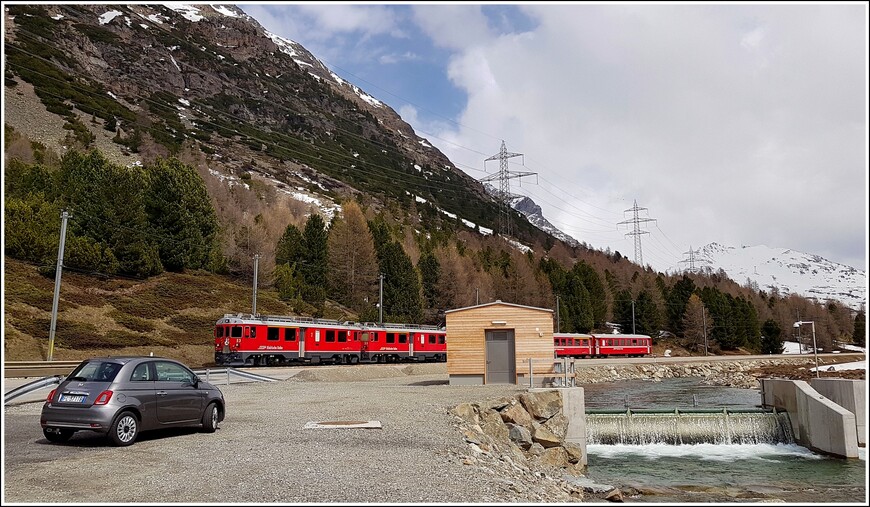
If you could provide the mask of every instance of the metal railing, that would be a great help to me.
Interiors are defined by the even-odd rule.
[[[15,388],[4,394],[4,405],[16,398],[61,382],[65,377],[61,375],[55,375],[36,380]]]
[[[575,381],[576,377],[575,368],[575,358],[565,358],[556,359],[536,359],[530,358],[527,360],[528,364],[528,378],[529,388],[534,387],[535,369],[535,364],[543,365],[544,368],[538,367],[539,375],[552,379],[552,387],[575,387]]]
[[[231,375],[235,375],[243,379],[255,382],[274,382],[278,379],[231,368],[221,368],[219,369],[207,369],[193,370],[198,375],[205,375],[205,382],[209,382],[212,374],[219,375],[226,374],[225,385],[229,385],[231,382]]]

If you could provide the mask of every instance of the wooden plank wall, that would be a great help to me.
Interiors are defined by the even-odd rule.
[[[545,360],[554,358],[554,349],[553,334],[554,330],[553,315],[551,311],[497,304],[453,312],[446,314],[447,343],[447,370],[449,375],[477,374],[484,375],[486,371],[485,356],[485,330],[514,329],[515,345],[516,369],[518,374],[528,373],[528,359]],[[491,321],[506,321],[506,324],[494,325]]]

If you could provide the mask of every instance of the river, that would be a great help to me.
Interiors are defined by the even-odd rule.
[[[589,444],[587,477],[595,482],[617,486],[627,493],[626,502],[684,503],[689,502],[759,502],[777,499],[790,503],[867,504],[867,471],[866,448],[860,448],[859,459],[837,459],[816,453],[796,444],[755,444],[729,445],[707,444],[681,445],[656,444],[636,445],[607,445]],[[636,381],[584,385],[587,409],[664,409],[729,407],[734,408],[758,407],[762,401],[758,390],[702,385],[699,379],[666,379],[660,382]]]

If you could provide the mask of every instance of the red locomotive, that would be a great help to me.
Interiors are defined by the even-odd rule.
[[[614,356],[635,357],[642,357],[651,353],[652,340],[650,336],[633,334],[554,334],[554,341],[556,357],[575,357],[579,358],[588,357],[610,357]]]
[[[250,365],[254,366],[277,365],[295,362],[354,364],[361,362],[393,362],[408,360],[446,361],[446,331],[441,327],[410,324],[376,324],[290,316],[259,316],[228,314],[217,321],[214,332],[215,348],[215,363],[219,365],[234,366]]]

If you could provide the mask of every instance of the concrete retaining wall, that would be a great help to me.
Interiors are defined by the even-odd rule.
[[[815,378],[810,381],[811,387],[824,396],[854,414],[856,421],[857,440],[859,445],[865,446],[867,433],[866,424],[866,380],[855,380],[831,378]]]
[[[813,450],[845,458],[857,458],[858,452],[855,415],[817,392],[807,382],[784,379],[761,379],[763,405],[787,411],[792,424],[795,437],[798,443]]]

